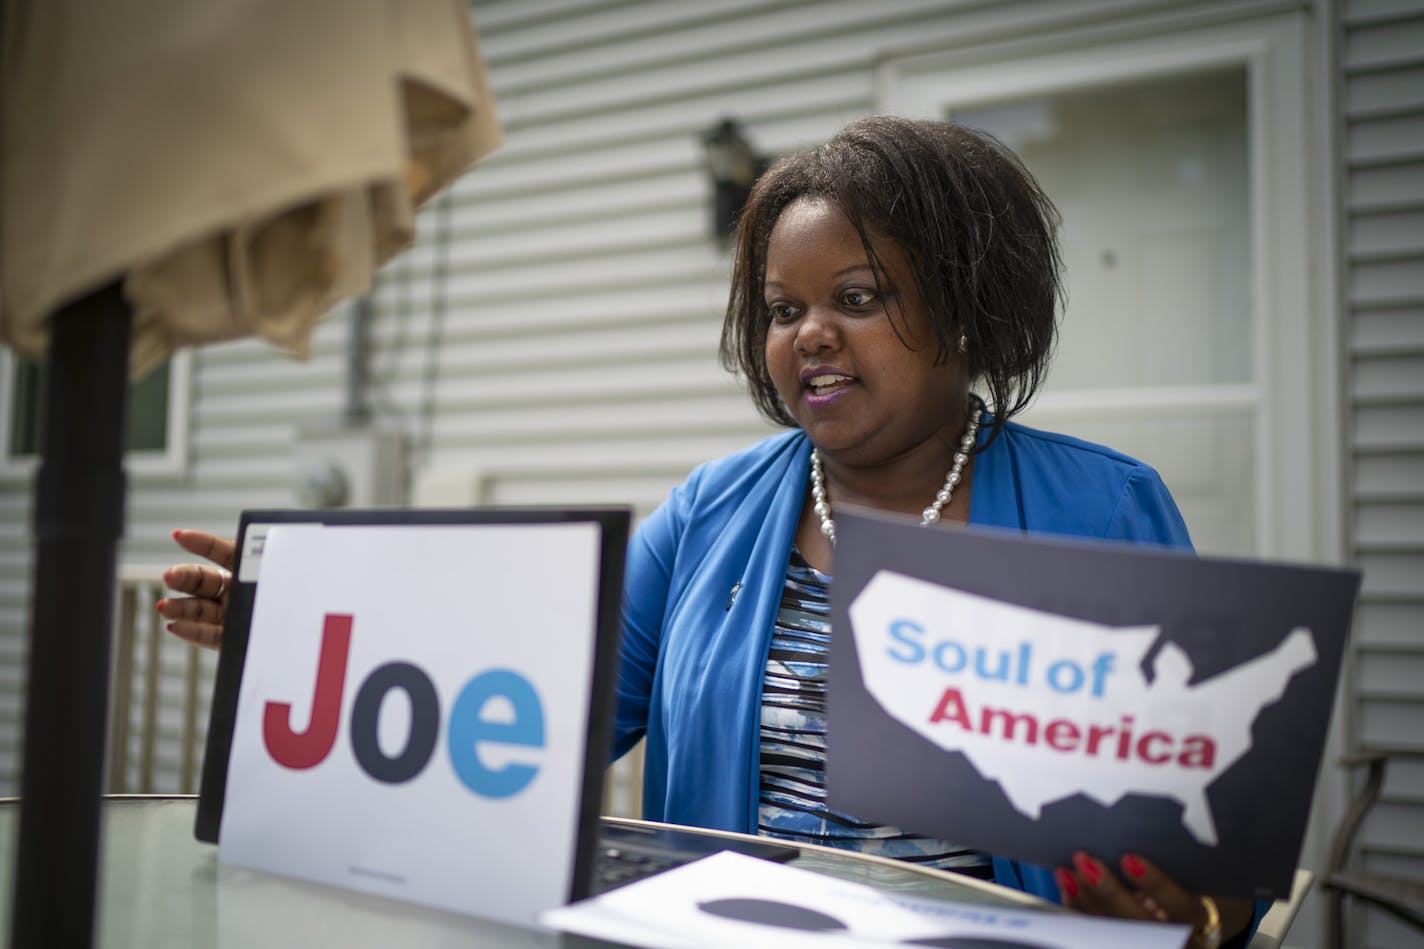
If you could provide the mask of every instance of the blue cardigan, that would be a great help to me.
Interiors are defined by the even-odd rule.
[[[644,815],[648,819],[749,833],[756,831],[759,787],[759,731],[762,685],[770,638],[808,482],[810,442],[799,429],[772,436],[746,450],[699,466],[638,529],[630,545],[625,583],[622,654],[614,751],[620,756],[646,735]],[[1047,533],[1191,547],[1187,527],[1155,470],[1102,446],[1009,423],[974,461],[969,523]],[[997,882],[1057,901],[1058,892],[1049,870],[995,857]]]

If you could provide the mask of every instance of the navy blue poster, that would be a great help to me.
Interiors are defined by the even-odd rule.
[[[925,529],[906,518],[838,512],[827,735],[827,784],[830,806],[858,817],[1044,866],[1066,865],[1080,848],[1114,864],[1121,853],[1141,853],[1189,889],[1226,896],[1276,897],[1288,894],[1301,849],[1359,578],[1357,571],[1203,557],[1157,548],[1041,538],[953,527]]]

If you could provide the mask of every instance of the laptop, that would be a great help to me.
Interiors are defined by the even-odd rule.
[[[238,526],[237,553],[214,686],[194,835],[203,842],[218,843],[223,824],[244,668],[247,660],[263,552],[270,530],[285,525],[318,525],[324,528],[394,528],[464,526],[511,528],[578,524],[594,526],[598,535],[597,576],[591,580],[596,591],[586,723],[580,766],[573,864],[567,899],[571,901],[598,894],[726,848],[779,862],[790,860],[799,852],[794,846],[771,842],[726,840],[679,830],[600,821],[605,768],[611,744],[617,674],[622,578],[631,517],[627,508],[486,508],[449,510],[423,509],[331,510],[261,509],[243,511]],[[532,570],[542,570],[543,564],[530,564]]]

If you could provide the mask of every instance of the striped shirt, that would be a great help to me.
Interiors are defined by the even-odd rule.
[[[825,757],[827,659],[830,639],[829,608],[829,577],[815,570],[793,549],[771,644],[763,688],[760,745],[759,833],[767,836],[849,849],[989,878],[993,871],[988,855],[939,840],[908,834],[892,827],[873,824],[831,809],[826,804],[824,767]]]

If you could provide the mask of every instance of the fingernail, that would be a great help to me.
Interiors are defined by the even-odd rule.
[[[166,604],[166,599],[159,599],[155,604],[155,610],[161,613],[163,609]]]
[[[178,537],[181,531],[180,529],[174,529],[171,533],[171,537],[176,540]]]
[[[168,623],[165,628],[169,633],[173,632],[174,627],[174,623]]]
[[[1055,881],[1062,892],[1070,899],[1078,897],[1079,892],[1079,888],[1072,874],[1062,868],[1056,868],[1054,871]]]
[[[1083,852],[1078,852],[1073,856],[1074,863],[1089,885],[1096,886],[1102,880],[1102,872],[1093,859]]]
[[[1135,880],[1142,880],[1146,874],[1146,867],[1139,858],[1131,854],[1126,854],[1121,861],[1121,865],[1128,876]]]

